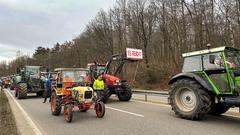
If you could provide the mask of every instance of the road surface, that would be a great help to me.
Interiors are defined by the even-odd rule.
[[[64,121],[63,114],[59,116],[53,116],[50,111],[50,104],[48,103],[42,104],[43,99],[33,96],[29,96],[28,99],[21,100],[17,100],[21,107],[25,110],[27,114],[43,134],[50,135],[75,135],[79,134],[84,135],[177,135],[175,134],[182,135],[239,135],[240,131],[240,118],[236,117],[226,116],[217,117],[211,116],[206,116],[204,120],[200,121],[192,121],[176,118],[170,107],[166,105],[157,104],[138,101],[133,100],[129,102],[120,102],[113,97],[106,106],[107,106],[106,113],[104,118],[97,118],[94,111],[90,109],[87,113],[78,112],[74,112],[73,119],[72,123],[67,123]]]

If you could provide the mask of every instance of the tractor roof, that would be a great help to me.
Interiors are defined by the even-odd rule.
[[[96,63],[88,63],[87,66],[95,66],[93,65],[102,66],[106,66],[106,64],[102,64],[98,63],[94,64]]]
[[[228,47],[222,46],[224,47],[219,47],[215,48],[202,50],[198,51],[191,52],[182,54],[183,57],[187,57],[199,55],[209,54],[210,53],[221,52],[225,50],[226,49],[232,49],[237,50],[237,49],[229,47]]]
[[[84,70],[88,70],[84,68],[57,68],[53,70],[56,72],[59,71],[75,71]]]
[[[40,68],[40,66],[24,66],[27,68]]]

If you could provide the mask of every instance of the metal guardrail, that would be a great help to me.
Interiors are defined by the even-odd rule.
[[[133,91],[132,89],[133,93],[140,93],[153,94],[167,95],[168,95],[168,91],[160,91],[146,90],[141,90],[133,89]]]
[[[168,91],[160,91],[146,90],[141,90],[133,89],[132,92],[135,93],[139,93],[144,94],[144,98],[145,97],[144,99],[147,103],[148,99],[148,95],[155,95],[168,96]]]

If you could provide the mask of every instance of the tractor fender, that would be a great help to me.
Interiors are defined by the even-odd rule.
[[[206,89],[209,91],[215,92],[214,91],[214,90],[212,86],[204,79],[200,76],[196,74],[192,73],[180,73],[176,75],[171,78],[168,84],[169,85],[173,84],[175,82],[180,79],[186,78],[193,79]]]

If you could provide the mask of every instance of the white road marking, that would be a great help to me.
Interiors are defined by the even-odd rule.
[[[129,114],[134,115],[140,117],[145,117],[143,115],[131,112],[119,109],[107,106],[106,107],[106,108],[117,111]]]
[[[158,103],[148,102],[135,100],[131,100],[131,101],[136,102],[147,104],[155,105],[160,106],[166,107],[170,108],[171,106],[167,104],[162,103]]]
[[[227,116],[236,118],[240,118],[240,116],[236,116],[231,114],[224,114],[222,115]]]
[[[28,123],[33,130],[36,135],[43,135],[43,134],[40,130],[28,115],[24,109],[22,107],[16,100],[11,93],[7,90],[5,90],[10,96],[16,104],[26,119]]]

